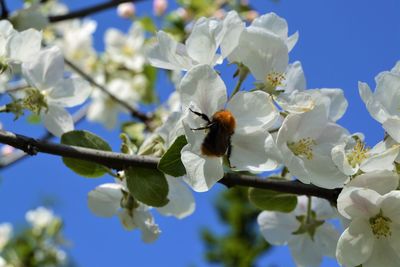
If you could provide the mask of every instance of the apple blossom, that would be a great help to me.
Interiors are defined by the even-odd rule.
[[[118,63],[123,65],[127,68],[136,72],[142,72],[144,65],[146,61],[144,54],[144,44],[145,38],[144,31],[142,27],[139,23],[133,23],[131,26],[127,35],[124,34],[118,30],[112,28],[107,30],[105,34],[105,40],[106,52],[112,60]]]
[[[267,241],[273,245],[288,245],[295,262],[297,266],[315,267],[320,266],[323,256],[335,257],[335,250],[339,236],[339,234],[330,223],[329,224],[326,220],[336,217],[336,213],[327,200],[316,198],[311,198],[309,200],[306,196],[298,197],[298,207],[291,213],[264,211],[260,213],[257,220],[262,234]],[[307,201],[311,202],[311,211],[307,212]]]
[[[183,179],[196,191],[200,192],[209,190],[224,175],[222,158],[204,155],[201,151],[201,147],[207,132],[191,130],[204,126],[205,122],[202,118],[192,112],[193,111],[206,114],[210,119],[216,111],[225,109],[231,112],[236,122],[234,133],[231,138],[232,153],[229,159],[235,170],[245,170],[255,172],[260,172],[274,169],[279,165],[280,157],[272,137],[267,131],[274,125],[279,115],[269,95],[262,91],[250,92],[240,92],[236,94],[227,102],[227,94],[225,84],[213,69],[207,65],[200,65],[190,70],[182,80],[179,90],[181,97],[183,111],[187,114],[183,120],[185,132],[188,143],[181,151],[181,158],[188,175]]]
[[[367,83],[359,82],[359,93],[367,108],[371,116],[376,120],[381,123],[385,131],[395,140],[399,143],[400,141],[400,112],[398,104],[400,97],[399,91],[400,81],[400,61],[389,71],[385,71],[380,73],[375,77],[376,87],[375,91],[373,93]]]
[[[392,191],[386,194],[382,195],[371,189],[353,187],[352,189],[343,191],[339,196],[338,201],[338,210],[340,214],[351,221],[349,227],[344,231],[339,239],[337,247],[336,256],[340,264],[348,266],[357,266],[362,264],[363,267],[388,266],[399,266],[400,262],[399,239],[400,241],[400,218],[399,213],[400,195],[400,191]]]
[[[307,184],[311,183],[324,188],[331,188],[342,187],[348,177],[334,164],[331,155],[332,148],[348,135],[347,130],[340,126],[328,120],[328,116],[325,105],[320,105],[310,111],[300,114],[291,114],[286,117],[278,133],[277,140],[277,145],[282,155],[283,161],[290,172],[302,182]]]
[[[367,148],[363,140],[363,135],[355,135],[347,137],[339,144],[332,148],[332,158],[338,168],[346,175],[354,175],[360,170],[364,172],[367,172],[383,170],[394,170],[394,161],[399,153],[400,146],[398,144],[388,148],[384,145],[385,141],[379,143],[371,149]]]
[[[13,233],[13,228],[12,224],[8,223],[1,223],[0,226],[0,253],[7,244],[11,238]]]
[[[52,211],[44,207],[38,207],[38,208],[28,211],[25,216],[27,221],[31,224],[33,228],[39,230],[44,228],[51,224],[57,218],[53,213]]]
[[[179,43],[166,33],[161,31],[157,33],[157,38],[158,42],[150,49],[147,55],[150,63],[155,67],[173,70],[182,70],[186,71],[198,65],[205,64],[212,66],[222,63],[222,59],[228,55],[234,49],[238,42],[238,36],[244,27],[244,24],[236,12],[232,11],[227,14],[223,21],[203,17],[196,21],[191,33],[184,44]],[[221,45],[222,56],[215,53]]]
[[[64,78],[64,64],[63,57],[58,47],[52,47],[41,51],[37,54],[35,59],[31,61],[22,64],[22,68],[23,76],[31,87],[25,90],[21,100],[24,107],[41,116],[47,129],[54,135],[59,136],[66,132],[73,130],[74,127],[72,117],[63,107],[72,107],[83,103],[87,98],[91,91],[90,85],[83,79],[73,76],[68,78]]]

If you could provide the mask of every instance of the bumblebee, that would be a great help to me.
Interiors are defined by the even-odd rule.
[[[206,114],[194,111],[195,110],[190,109],[190,111],[197,115],[207,122],[207,125],[202,127],[196,128],[191,128],[191,130],[207,130],[207,134],[201,146],[201,151],[203,155],[221,157],[227,154],[228,163],[231,168],[230,158],[232,151],[231,138],[234,133],[236,125],[236,121],[232,113],[228,110],[220,110],[213,114],[211,120]]]

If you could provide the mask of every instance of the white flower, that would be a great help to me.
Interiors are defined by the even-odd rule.
[[[354,187],[367,188],[375,191],[382,195],[390,192],[397,189],[399,185],[399,174],[386,170],[381,171],[375,171],[366,173],[356,176],[349,181],[342,190],[342,192],[346,190],[351,189]]]
[[[105,38],[106,52],[110,57],[113,60],[118,63],[122,64],[127,68],[132,70],[136,72],[142,72],[145,63],[144,48],[144,44],[145,38],[144,31],[139,23],[133,23],[127,35],[125,35],[117,29],[108,29],[105,34]]]
[[[373,93],[367,83],[359,82],[359,93],[369,112],[374,119],[381,123],[385,131],[394,139],[399,143],[400,141],[400,96],[399,92],[400,80],[400,63],[399,61],[391,71],[385,71],[378,74],[375,78],[376,84],[376,88]]]
[[[126,189],[124,185],[115,183],[106,183],[108,184],[103,184],[88,193],[88,205],[91,211],[98,216],[103,217],[111,217],[118,214],[121,222],[125,229],[132,230],[138,227],[142,232],[142,240],[147,243],[152,242],[157,239],[161,232],[155,223],[153,217],[149,211],[149,207],[139,202],[129,202],[134,200],[130,199]],[[128,203],[125,207],[121,207],[121,202]]]
[[[331,188],[342,187],[347,178],[334,163],[331,156],[331,150],[337,144],[348,134],[347,130],[335,123],[329,122],[325,106],[321,105],[308,112],[300,114],[291,114],[286,117],[278,133],[277,140],[277,145],[281,152],[283,160],[289,171],[301,181],[308,184],[311,183],[324,188]]]
[[[307,197],[298,197],[298,207],[291,213],[287,213],[264,211],[258,215],[258,222],[262,235],[267,241],[273,245],[288,245],[297,266],[312,267],[320,266],[323,256],[335,257],[335,250],[339,234],[326,220],[335,217],[336,213],[327,200],[312,198],[312,210],[308,225],[306,220],[307,212]]]
[[[52,223],[57,217],[54,215],[52,211],[44,207],[39,207],[34,210],[31,210],[26,213],[25,217],[27,221],[31,224],[34,229],[42,229],[46,227]]]
[[[400,191],[395,191],[382,195],[370,189],[362,188],[352,188],[354,189],[344,191],[339,195],[338,202],[338,210],[340,214],[351,221],[349,227],[344,231],[339,240],[337,247],[336,256],[340,264],[348,266],[357,266],[362,264],[363,267],[374,267],[378,266],[393,267],[400,266],[400,212]]]
[[[243,30],[240,36],[239,43],[232,53],[228,55],[229,62],[240,62],[247,66],[257,81],[270,85],[276,85],[275,81],[279,82],[279,78],[286,70],[288,63],[288,53],[294,46],[297,41],[298,37],[297,33],[288,38],[288,26],[285,20],[274,13],[268,13],[254,20],[251,25]]]
[[[82,104],[87,98],[91,92],[91,88],[85,80],[77,77],[64,78],[64,64],[63,57],[60,51],[56,46],[48,49],[40,51],[37,55],[36,59],[32,61],[23,63],[22,68],[24,77],[32,88],[25,91],[25,96],[24,101],[26,105],[30,110],[39,114],[44,122],[44,124],[49,131],[56,136],[60,136],[64,133],[74,129],[73,121],[71,115],[66,111],[64,107],[71,107]]]
[[[347,137],[339,144],[332,148],[332,158],[338,168],[346,175],[354,175],[360,170],[364,172],[367,172],[383,170],[394,170],[394,161],[399,153],[399,144],[388,148],[384,140],[371,149],[368,149],[365,145],[363,136],[355,134]]]
[[[202,145],[207,134],[204,130],[191,130],[206,126],[208,122],[192,111],[204,114],[211,120],[214,114],[223,110],[227,116],[226,118],[231,121],[230,126],[234,128],[234,133],[230,135],[217,136],[221,144],[228,138],[227,144],[231,143],[231,154],[229,158],[232,167],[236,170],[245,170],[255,172],[259,172],[276,169],[280,161],[280,157],[274,141],[268,130],[273,126],[279,115],[269,95],[262,91],[250,92],[240,92],[236,94],[227,103],[227,94],[225,84],[213,69],[207,65],[201,65],[190,70],[182,80],[179,90],[181,97],[183,111],[187,113],[183,121],[188,144],[181,150],[181,158],[188,175],[183,179],[196,191],[207,191],[224,176],[222,156],[207,156]],[[224,151],[219,151],[224,155]]]
[[[191,33],[187,39],[185,45],[177,42],[166,33],[161,31],[157,33],[157,38],[158,42],[150,49],[147,55],[150,63],[155,67],[173,70],[189,70],[197,65],[206,64],[212,66],[222,63],[222,59],[226,57],[234,49],[238,42],[238,38],[245,25],[235,11],[230,11],[223,21],[203,17],[196,21]],[[216,53],[219,47],[221,47],[222,57]]]
[[[8,223],[1,223],[0,226],[0,253],[7,244],[11,238],[13,233],[13,228],[12,224]]]
[[[271,83],[278,83],[270,89],[273,93],[275,89],[279,94],[275,99],[276,101],[282,109],[291,113],[303,113],[311,110],[315,107],[321,105],[325,105],[328,116],[331,121],[336,121],[342,117],[347,109],[348,103],[343,94],[343,90],[336,88],[332,88],[312,89],[306,90],[306,83],[304,73],[300,62],[297,61],[289,65],[285,73],[281,76],[276,77],[277,80]]]
[[[26,30],[22,32],[18,32],[14,30],[10,22],[6,20],[2,20],[0,23],[0,71],[3,72],[8,68],[18,67],[21,63],[31,60],[36,57],[41,47],[41,43],[42,37],[41,33],[36,30],[32,29]]]
[[[118,114],[121,112],[128,112],[127,110],[100,90],[95,90],[92,95],[92,101],[89,107],[88,111],[87,118],[92,121],[100,122],[105,125],[108,129],[112,129],[116,126],[118,118]],[[131,84],[127,81],[122,79],[114,79],[106,86],[110,93],[134,107],[136,106],[139,99],[138,93],[133,89]]]

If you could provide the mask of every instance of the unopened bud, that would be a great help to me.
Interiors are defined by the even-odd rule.
[[[128,2],[126,3],[122,3],[118,5],[117,12],[118,15],[123,18],[133,18],[131,17],[135,16],[136,10],[135,6],[132,2]]]
[[[153,11],[156,16],[160,16],[164,14],[168,6],[168,4],[167,0],[154,0],[153,3]]]

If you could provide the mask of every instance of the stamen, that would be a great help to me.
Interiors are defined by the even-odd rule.
[[[390,226],[391,222],[392,222],[390,218],[383,216],[382,209],[379,214],[378,214],[374,217],[370,218],[369,221],[372,231],[376,238],[378,239],[382,237],[387,238],[385,237],[391,236],[391,231]]]
[[[288,148],[297,156],[305,156],[308,160],[312,160],[313,158],[313,151],[312,146],[315,145],[316,145],[316,143],[313,139],[309,138],[303,138],[296,142],[292,142],[287,144]]]

